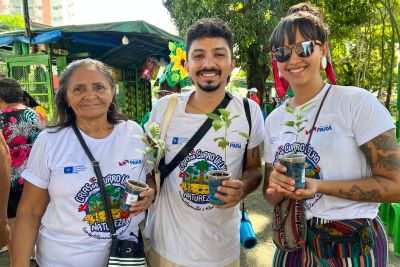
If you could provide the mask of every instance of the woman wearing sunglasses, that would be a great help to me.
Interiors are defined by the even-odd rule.
[[[266,121],[266,132],[264,156],[266,169],[264,187],[264,197],[272,204],[278,204],[285,198],[303,200],[307,222],[307,239],[305,248],[292,252],[277,249],[274,258],[274,266],[387,266],[387,242],[385,233],[377,216],[380,202],[400,202],[400,155],[390,114],[376,98],[366,90],[350,86],[339,86],[326,83],[320,72],[327,67],[328,37],[328,28],[318,16],[309,12],[300,11],[283,18],[274,30],[271,39],[273,63],[279,70],[280,77],[276,80],[290,85],[296,96],[273,111]],[[295,189],[293,179],[285,175],[287,169],[279,163],[281,156],[295,152],[306,154],[305,189]]]

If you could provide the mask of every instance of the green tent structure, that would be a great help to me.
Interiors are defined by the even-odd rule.
[[[68,63],[81,58],[91,58],[100,60],[110,66],[117,82],[117,94],[120,108],[132,119],[139,120],[145,113],[151,109],[151,102],[150,81],[141,78],[141,73],[146,63],[150,57],[155,60],[152,62],[169,61],[169,52],[168,43],[172,41],[177,42],[184,42],[183,38],[171,34],[144,21],[129,21],[123,22],[82,25],[73,25],[57,27],[33,28],[32,33],[32,39],[28,38],[23,30],[0,33],[0,50],[14,52],[5,57],[6,75],[17,79],[26,91],[36,98],[48,111],[50,121],[53,115],[53,104],[54,94],[58,87],[58,78]]]

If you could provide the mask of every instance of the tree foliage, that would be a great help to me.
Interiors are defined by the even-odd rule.
[[[388,109],[396,79],[396,63],[395,43],[400,42],[400,36],[396,27],[400,19],[400,0],[351,0],[343,1],[321,0],[311,0],[309,2],[319,7],[331,32],[329,43],[333,65],[339,84],[360,86],[368,90],[378,92],[379,97],[386,97],[384,101]],[[163,0],[164,5],[168,10],[180,34],[184,36],[188,27],[200,18],[217,17],[227,22],[235,35],[235,43],[234,54],[239,66],[247,72],[247,83],[249,87],[256,86],[259,90],[259,94],[264,97],[266,77],[272,78],[270,70],[270,55],[268,46],[269,38],[273,29],[286,12],[290,6],[305,1],[286,0]]]
[[[199,19],[216,17],[225,21],[231,28],[235,36],[234,56],[239,66],[245,70],[247,74],[247,83],[250,88],[254,86],[259,89],[260,95],[263,95],[265,88],[265,81],[270,73],[269,62],[270,64],[270,56],[268,46],[269,37],[274,27],[279,20],[285,9],[284,1],[276,0],[226,0],[222,1],[214,0],[164,0],[163,3],[170,13],[173,20],[180,34],[184,36],[189,26]]]
[[[21,15],[17,14],[19,15],[0,15],[0,32],[11,31],[24,28],[24,19]]]

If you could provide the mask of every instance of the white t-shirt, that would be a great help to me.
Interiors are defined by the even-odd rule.
[[[224,266],[239,258],[240,249],[239,242],[239,207],[219,209],[209,203],[207,176],[207,170],[220,169],[224,167],[223,150],[212,140],[222,135],[222,130],[216,132],[211,128],[193,150],[175,169],[165,180],[159,199],[154,208],[154,221],[147,224],[144,233],[151,238],[153,248],[164,257],[177,264],[187,266],[216,267]],[[171,151],[166,154],[166,163],[169,163],[200,127],[207,118],[205,114],[192,114],[184,112],[191,92],[180,95],[169,125],[166,137],[166,142]],[[228,137],[229,145],[227,149],[227,167],[233,178],[238,180],[242,175],[242,161],[247,140],[238,134],[233,134]],[[252,124],[252,129],[249,142],[248,149],[258,146],[263,140],[264,131],[262,114],[258,105],[253,101],[249,100]],[[240,130],[248,133],[249,128],[244,109],[242,97],[234,95],[227,108],[231,111],[231,116],[239,114],[243,116],[233,121],[230,129],[231,131]],[[155,121],[161,126],[170,97],[161,98],[152,112],[148,124]]]
[[[318,179],[341,180],[348,180],[371,176],[371,172],[364,155],[359,147],[384,132],[394,127],[390,114],[374,95],[363,89],[355,87],[348,87],[333,85],[324,103],[314,128],[307,155],[307,163],[306,176]],[[286,102],[271,113],[266,120],[266,134],[264,152],[264,158],[266,162],[275,164],[281,155],[287,154],[293,151],[304,153],[306,143],[320,103],[329,85],[326,85],[317,96],[302,106],[315,101],[310,107],[315,106],[305,114],[308,121],[304,124],[305,128],[298,136],[298,142],[295,141],[295,135],[284,133],[289,131],[293,132],[293,128],[282,125],[286,121],[293,121],[293,117],[284,110]],[[307,206],[311,208],[306,210],[307,218],[317,217],[328,220],[363,218],[376,218],[379,204],[366,202],[359,202],[318,193],[313,197],[307,200]],[[296,106],[297,111],[301,108]]]
[[[41,267],[76,266],[94,267],[106,266],[111,242],[110,235],[107,225],[102,199],[92,165],[80,144],[72,128],[68,127],[56,133],[49,133],[55,129],[47,129],[41,133],[34,144],[26,169],[22,174],[25,179],[39,188],[47,189],[50,197],[50,201],[42,218],[37,243],[37,251],[36,260]],[[100,162],[100,166],[108,193],[111,197],[111,206],[117,232],[120,239],[136,239],[131,234],[138,235],[138,223],[144,219],[144,213],[130,218],[128,213],[122,212],[119,206],[121,196],[125,186],[125,181],[129,178],[137,179],[143,156],[135,152],[135,148],[144,149],[144,144],[135,135],[143,135],[143,130],[135,122],[129,121],[116,124],[113,131],[108,137],[101,139],[94,139],[81,132],[87,144],[95,159]],[[145,180],[144,171],[141,180]]]

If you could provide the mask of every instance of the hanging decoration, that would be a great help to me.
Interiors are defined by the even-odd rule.
[[[146,62],[140,75],[141,78],[146,80],[151,81],[156,64],[153,58],[152,57],[148,57],[150,58],[147,58]]]
[[[169,42],[170,57],[171,61],[167,66],[164,71],[159,80],[160,85],[161,84],[166,81],[169,87],[174,87],[178,85],[182,88],[188,86],[192,85],[192,82],[185,67],[186,55],[186,47],[184,43]]]

